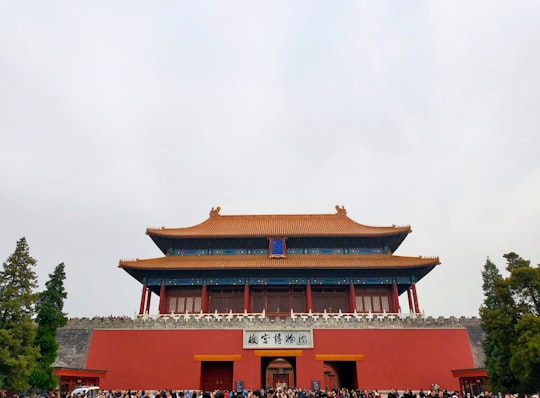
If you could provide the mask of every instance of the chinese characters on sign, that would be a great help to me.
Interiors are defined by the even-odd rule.
[[[273,257],[278,257],[276,258],[284,257],[286,256],[286,252],[285,239],[283,238],[270,238],[269,256],[272,258]]]
[[[268,330],[264,331],[258,330],[244,330],[243,339],[243,346],[245,349],[278,348],[313,348],[313,341],[312,330]]]

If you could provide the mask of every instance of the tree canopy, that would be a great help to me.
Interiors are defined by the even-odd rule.
[[[42,389],[51,390],[57,385],[57,378],[53,375],[51,366],[57,357],[58,345],[56,341],[56,332],[58,328],[66,325],[67,321],[67,316],[63,312],[64,300],[68,297],[64,287],[65,273],[65,265],[62,263],[55,267],[54,272],[49,275],[49,279],[45,285],[45,290],[40,293],[36,307],[37,314],[36,319],[38,325],[37,330],[36,344],[40,350],[40,357],[30,379],[30,383],[33,387]]]
[[[17,242],[15,251],[3,264],[3,268],[0,272],[0,389],[6,389],[11,397],[13,391],[26,389],[31,386],[46,390],[54,389],[58,382],[53,375],[51,366],[57,355],[56,330],[67,323],[67,318],[63,311],[64,300],[67,296],[64,286],[65,274],[63,263],[59,264],[50,275],[43,292],[37,293],[37,276],[33,269],[37,263],[31,256],[26,239],[23,237]]]
[[[24,237],[17,242],[15,251],[3,264],[3,268],[0,272],[0,388],[8,390],[25,389],[28,385],[28,379],[34,368],[36,360],[39,356],[39,350],[34,344],[36,333],[36,327],[33,319],[37,295],[34,291],[37,287],[37,277],[33,268],[36,264],[36,260],[30,256],[29,247]]]
[[[506,270],[510,273],[507,277],[503,277],[494,263],[488,257],[482,273],[483,281],[483,289],[485,298],[480,310],[481,321],[485,336],[482,343],[486,359],[486,366],[492,389],[497,391],[526,393],[540,390],[540,315],[540,266],[530,267],[530,260],[525,260],[515,253],[511,252],[503,256],[507,262]]]

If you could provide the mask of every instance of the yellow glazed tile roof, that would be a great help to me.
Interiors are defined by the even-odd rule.
[[[288,237],[297,236],[364,236],[369,237],[407,234],[411,232],[410,226],[392,226],[380,227],[368,226],[357,223],[348,217],[344,208],[336,206],[337,213],[331,214],[279,215],[219,215],[220,208],[212,209],[208,219],[195,226],[183,228],[148,228],[146,232],[149,236],[159,237],[182,238],[220,237],[275,237],[284,236]]]
[[[438,257],[409,257],[395,256],[391,254],[351,255],[311,255],[298,254],[296,255],[288,255],[284,258],[271,258],[267,255],[245,255],[241,256],[235,255],[207,256],[169,256],[151,259],[121,260],[119,264],[120,268],[147,270],[158,270],[177,269],[181,270],[212,269],[256,269],[265,268],[276,269],[293,268],[310,269],[337,268],[341,269],[392,268],[428,267],[440,264]]]

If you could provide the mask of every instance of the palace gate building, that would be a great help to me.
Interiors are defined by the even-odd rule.
[[[192,389],[203,390],[272,387],[330,388],[339,387],[386,390],[390,387],[428,389],[433,383],[449,389],[461,389],[451,370],[475,368],[468,330],[458,322],[443,322],[422,316],[416,285],[440,263],[438,257],[399,256],[394,253],[412,230],[409,226],[365,226],[350,219],[343,207],[336,206],[336,212],[330,214],[273,215],[221,215],[219,207],[211,210],[209,217],[198,225],[182,228],[148,228],[147,234],[164,254],[161,258],[121,260],[118,266],[142,284],[137,313],[133,319],[106,321],[91,332],[85,368],[106,372],[99,382],[103,389]],[[151,300],[159,300],[159,313],[150,313]]]

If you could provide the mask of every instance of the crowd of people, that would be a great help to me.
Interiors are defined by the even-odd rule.
[[[365,390],[341,388],[312,390],[299,388],[286,388],[246,389],[240,392],[225,390],[204,391],[196,390],[182,390],[134,391],[130,390],[124,391],[101,391],[98,398],[540,398],[538,394],[531,395],[505,394],[482,391],[477,394],[466,392],[447,390],[441,388],[413,391],[407,388],[401,391],[391,388],[387,391],[380,392],[376,390]],[[84,397],[66,397],[70,398],[86,398]]]
[[[414,391],[408,388],[401,391],[391,388],[387,391],[351,389],[341,388],[312,390],[299,388],[262,388],[260,389],[244,389],[240,392],[225,390],[204,391],[198,390],[131,390],[114,390],[100,391],[96,398],[540,398],[539,394],[509,394],[493,393],[489,391],[482,391],[477,394],[466,392],[447,390],[439,388]],[[93,398],[77,394],[64,396],[58,391],[53,391],[46,396],[42,396],[39,398]],[[0,398],[6,397],[5,391],[0,391]],[[13,398],[19,398],[16,393]]]

